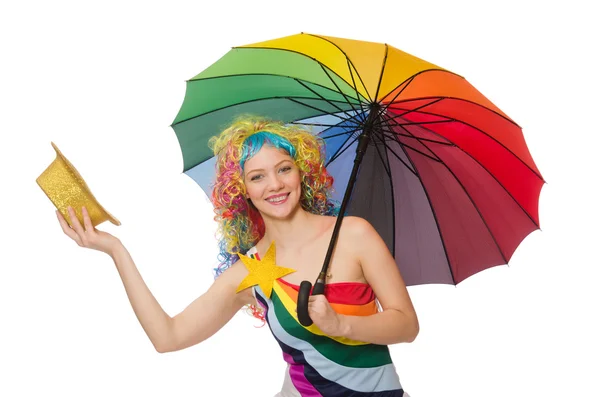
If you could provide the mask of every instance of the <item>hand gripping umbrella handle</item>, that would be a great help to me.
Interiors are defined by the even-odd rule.
[[[313,324],[313,322],[309,315],[308,310],[308,305],[309,297],[311,293],[312,284],[308,281],[304,280],[301,284],[299,289],[297,305],[297,313],[300,324],[307,327]],[[312,295],[320,295],[324,293],[325,281],[321,274],[315,283],[315,286],[312,292]]]

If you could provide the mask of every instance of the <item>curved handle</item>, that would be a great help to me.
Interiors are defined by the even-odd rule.
[[[297,311],[298,319],[301,325],[307,327],[313,324],[313,322],[309,315],[308,310],[308,304],[310,293],[312,286],[311,282],[304,280],[300,285],[298,296],[297,307]],[[324,288],[325,284],[322,280],[318,279],[312,292],[312,295],[319,295],[324,293]]]
[[[300,285],[298,296],[297,305],[297,313],[300,324],[306,327],[310,326],[313,322],[308,313],[308,302],[312,286],[311,282],[304,280]]]

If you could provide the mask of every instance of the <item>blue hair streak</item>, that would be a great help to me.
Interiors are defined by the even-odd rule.
[[[251,135],[245,139],[242,145],[242,151],[240,159],[240,165],[243,171],[246,161],[256,155],[265,144],[275,148],[285,150],[294,160],[296,156],[296,150],[289,140],[279,135],[266,131],[260,131]]]

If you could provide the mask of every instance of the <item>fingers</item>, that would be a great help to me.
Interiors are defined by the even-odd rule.
[[[84,230],[76,215],[75,211],[72,207],[68,207],[68,211],[71,222],[71,226],[74,231],[81,237],[83,237],[85,231]]]
[[[320,295],[313,295],[309,296],[309,303],[314,302],[327,302],[327,301],[326,297],[322,294],[318,294]]]
[[[94,230],[94,227],[91,221],[91,219],[87,210],[85,207],[82,207],[82,212],[85,230],[87,232]]]
[[[76,232],[70,227],[68,223],[60,212],[60,211],[57,210],[56,212],[59,222],[64,233],[65,234],[69,237],[77,242],[78,240],[78,236]]]
[[[335,333],[335,313],[329,304],[325,296],[322,295],[309,296],[308,311],[309,315],[315,325],[322,331],[327,334]]]
[[[70,226],[61,213],[57,210],[57,216],[58,218],[64,233],[72,239],[80,246],[86,245],[87,237],[86,233],[88,233],[95,230],[91,222],[90,216],[85,207],[82,207],[82,212],[85,228],[81,224],[76,215],[75,211],[72,207],[68,207],[67,211],[70,219]]]
[[[328,305],[328,301],[324,295],[313,295],[309,297],[308,305],[309,311],[318,312],[327,312]]]

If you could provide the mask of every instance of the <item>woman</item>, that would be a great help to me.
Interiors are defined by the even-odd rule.
[[[157,351],[166,352],[180,350],[204,341],[220,329],[243,307],[250,306],[257,317],[265,318],[281,347],[288,367],[280,396],[405,396],[387,348],[389,344],[413,341],[418,333],[418,321],[404,282],[386,245],[370,224],[361,218],[345,216],[330,264],[325,295],[311,296],[308,313],[315,324],[305,328],[298,323],[295,309],[298,287],[302,280],[312,280],[319,273],[333,230],[336,208],[328,198],[333,180],[324,167],[323,142],[318,138],[301,128],[259,118],[245,117],[237,120],[211,142],[217,161],[217,174],[212,199],[220,229],[222,251],[216,279],[212,286],[178,315],[171,317],[164,312],[143,281],[129,253],[117,238],[92,226],[87,211],[83,209],[83,227],[71,208],[69,212],[73,228],[57,213],[63,231],[79,245],[109,254],[115,263],[137,317]],[[266,281],[260,271],[267,268],[267,261],[255,268],[248,266],[272,253],[278,269],[285,268],[283,277]]]

